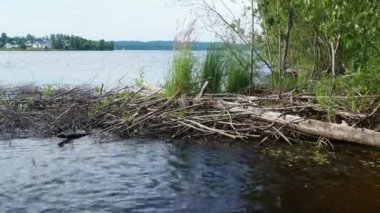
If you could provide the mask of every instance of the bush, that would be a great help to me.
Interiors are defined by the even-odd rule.
[[[354,112],[368,112],[374,109],[379,103],[379,98],[375,98],[370,96],[376,96],[380,94],[380,72],[375,69],[368,72],[358,72],[352,73],[348,75],[343,76],[339,76],[335,78],[329,78],[321,80],[318,84],[316,90],[317,100],[319,104],[333,112],[337,109],[341,109],[348,110]],[[344,98],[339,96],[348,96]]]

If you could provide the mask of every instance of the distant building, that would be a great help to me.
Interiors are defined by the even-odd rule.
[[[32,48],[44,49],[48,49],[52,48],[51,42],[48,40],[37,40],[39,41],[35,41],[32,45]]]
[[[28,41],[25,42],[25,47],[30,48],[34,45],[33,44],[32,42],[28,40]]]
[[[37,41],[33,43],[32,48],[43,48],[43,44],[41,42]]]
[[[50,40],[46,40],[44,44],[44,48],[47,49],[51,49],[52,47],[52,42],[51,44]]]
[[[6,43],[4,47],[4,48],[9,49],[20,48],[18,47],[20,46],[15,43]]]
[[[71,46],[69,41],[65,40],[64,42],[63,49],[70,49]]]

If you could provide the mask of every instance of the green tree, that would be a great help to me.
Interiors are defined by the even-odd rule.
[[[1,40],[4,44],[8,42],[8,38],[6,33],[3,32],[1,35]]]

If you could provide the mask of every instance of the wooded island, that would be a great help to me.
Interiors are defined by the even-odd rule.
[[[24,37],[9,37],[6,33],[2,33],[0,40],[0,49],[9,50],[114,50],[114,45],[112,41],[109,42],[104,40],[95,41],[86,39],[78,36],[70,35],[72,36],[61,34],[53,34],[49,36],[46,36],[39,38],[29,34]]]

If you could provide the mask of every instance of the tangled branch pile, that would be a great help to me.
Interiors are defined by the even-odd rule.
[[[166,98],[158,91],[146,90],[147,87],[137,90],[127,88],[116,90],[103,94],[92,89],[77,88],[69,89],[58,89],[48,96],[44,95],[42,91],[28,87],[22,87],[9,90],[5,90],[0,106],[0,132],[3,137],[42,136],[48,136],[75,131],[73,128],[84,130],[88,132],[95,129],[125,137],[152,137],[163,136],[175,138],[183,138],[194,137],[218,139],[223,138],[237,139],[249,142],[253,141],[261,143],[278,139],[290,144],[308,139],[312,139],[327,143],[330,139],[357,143],[374,146],[380,146],[380,140],[379,123],[380,119],[379,106],[367,114],[356,114],[345,112],[337,112],[333,120],[326,111],[314,104],[312,96],[286,94],[280,99],[274,95],[258,97],[231,94],[205,95],[194,98],[177,94],[171,99]]]
[[[334,120],[341,124],[333,123],[325,110],[310,102],[305,101],[313,98],[309,96],[299,96],[295,98],[290,92],[280,99],[276,96],[255,97],[232,94],[206,95],[202,97],[183,97],[169,99],[163,98],[157,91],[147,96],[143,89],[136,92],[128,91],[117,95],[117,98],[111,98],[101,104],[102,108],[95,110],[89,124],[92,128],[100,128],[107,132],[111,132],[126,137],[157,136],[168,135],[174,138],[183,137],[214,137],[219,138],[224,137],[246,141],[259,141],[264,142],[269,139],[282,139],[290,144],[308,138],[316,138],[320,141],[327,141],[331,139],[358,143],[375,146],[380,146],[380,134],[377,128],[380,120],[378,106],[371,114],[354,114],[346,112],[338,112]]]
[[[98,97],[93,89],[75,87],[71,89],[60,88],[55,90],[49,90],[30,85],[14,88],[1,88],[0,105],[0,134],[2,138],[24,137],[37,136],[49,136],[58,134],[66,131],[70,131],[75,127],[82,130],[87,124],[87,114],[97,102]]]

